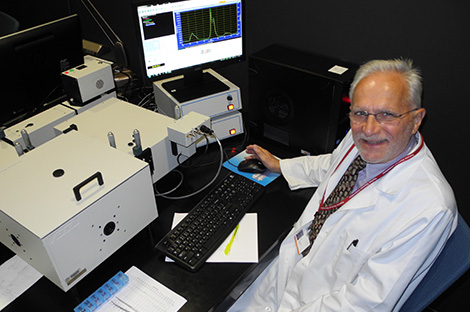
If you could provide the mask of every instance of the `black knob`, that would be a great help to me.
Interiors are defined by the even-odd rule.
[[[21,248],[21,244],[20,241],[16,238],[18,237],[15,237],[12,233],[10,236],[16,245],[20,246]]]
[[[114,231],[116,227],[116,224],[112,221],[108,223],[107,223],[104,228],[103,233],[107,236],[111,235]]]

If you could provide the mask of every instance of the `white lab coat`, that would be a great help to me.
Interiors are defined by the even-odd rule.
[[[428,270],[457,224],[457,209],[453,192],[426,145],[411,159],[398,165],[384,176],[360,192],[326,220],[308,255],[304,258],[298,255],[293,236],[302,228],[308,226],[318,208],[325,190],[325,200],[358,152],[355,146],[341,163],[344,156],[353,144],[352,136],[350,132],[332,154],[313,157],[303,157],[281,161],[281,171],[292,189],[315,186],[319,186],[303,213],[281,246],[279,255],[229,311],[336,311],[398,311]],[[420,146],[422,138],[417,134],[419,142],[415,150]],[[288,207],[276,207],[276,209],[288,209]],[[357,245],[351,245],[357,239]],[[340,162],[338,169],[332,173]]]

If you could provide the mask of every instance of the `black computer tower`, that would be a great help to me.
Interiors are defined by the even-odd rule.
[[[349,128],[349,120],[347,116],[350,104],[348,96],[349,86],[357,69],[357,65],[351,63],[333,59],[291,48],[278,45],[273,45],[255,53],[249,57],[249,95],[248,116],[251,135],[268,140],[289,149],[296,154],[319,154],[331,152],[344,136]]]

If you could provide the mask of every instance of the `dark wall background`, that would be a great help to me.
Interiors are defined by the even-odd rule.
[[[461,214],[470,223],[470,212],[465,201],[468,183],[464,177],[470,173],[466,160],[470,144],[465,130],[469,123],[470,110],[467,97],[470,88],[468,76],[470,64],[467,60],[470,49],[470,2],[466,0],[431,1],[425,0],[397,0],[393,1],[375,0],[298,0],[292,1],[270,0],[247,0],[246,6],[247,38],[247,51],[249,55],[273,43],[277,43],[312,52],[357,63],[361,63],[374,58],[390,58],[401,57],[412,58],[422,70],[425,88],[424,105],[427,110],[427,117],[422,130],[426,142],[433,152],[443,172],[454,189]],[[15,16],[25,28],[76,12],[81,16],[84,38],[107,44],[107,39],[101,34],[95,23],[77,0],[15,1],[3,0],[0,9]],[[125,43],[129,58],[129,66],[134,72],[139,73],[139,58],[136,49],[136,33],[131,4],[133,0],[93,0],[94,4]],[[434,304],[434,308],[439,311],[457,309],[470,302],[468,291],[470,285],[468,273],[457,284]],[[245,110],[256,103],[248,103],[248,75],[246,62],[222,69],[218,71],[241,87]]]

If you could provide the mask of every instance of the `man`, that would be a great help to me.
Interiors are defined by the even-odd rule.
[[[232,307],[230,311],[397,311],[420,282],[456,227],[457,221],[457,209],[453,193],[418,131],[425,114],[425,109],[421,107],[421,77],[409,60],[377,60],[366,63],[357,72],[350,91],[351,104],[350,121],[351,129],[332,154],[278,160],[266,150],[256,145],[246,147],[250,157],[260,159],[269,170],[283,174],[291,189],[319,186],[300,218],[282,244],[278,256]],[[360,170],[350,195],[329,204],[329,197],[348,167],[360,155],[366,168]]]

